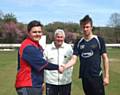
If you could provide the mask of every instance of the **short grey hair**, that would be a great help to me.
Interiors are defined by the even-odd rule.
[[[62,34],[64,37],[65,39],[65,33],[63,29],[57,29],[54,34],[54,38],[57,34],[61,33],[62,33]]]

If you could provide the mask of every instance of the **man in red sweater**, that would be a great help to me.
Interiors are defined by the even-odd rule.
[[[39,41],[42,35],[43,30],[43,26],[39,21],[33,20],[35,21],[31,21],[28,25],[27,28],[28,32],[28,36],[22,43],[20,49],[19,47],[18,56],[18,69],[16,78],[16,82],[15,84],[16,90],[18,94],[19,95],[42,95],[42,91],[43,77],[44,79],[43,75],[44,69],[54,70],[58,70],[58,65],[53,65],[52,63],[48,63],[43,57],[43,49],[39,43]]]

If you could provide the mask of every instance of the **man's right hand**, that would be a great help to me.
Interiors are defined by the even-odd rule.
[[[65,69],[65,64],[63,64],[59,66],[59,73],[63,73]]]

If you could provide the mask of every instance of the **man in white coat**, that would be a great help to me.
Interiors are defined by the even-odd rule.
[[[67,69],[62,73],[58,73],[60,72],[57,70],[45,70],[44,77],[45,77],[46,87],[46,95],[71,95],[71,91],[72,75],[73,67],[71,67]],[[63,64],[66,64],[71,58],[73,51],[71,45],[68,44],[64,42],[65,36],[64,30],[60,29],[57,29],[54,34],[54,41],[50,44],[46,46],[44,54],[45,54],[45,57],[48,62],[51,62],[60,66]]]

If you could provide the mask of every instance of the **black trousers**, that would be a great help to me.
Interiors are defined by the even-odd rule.
[[[105,95],[104,87],[103,82],[103,81],[102,77],[88,77],[86,78],[82,78],[82,83],[83,89],[85,93],[85,95]]]
[[[18,95],[42,95],[42,88],[38,87],[40,88],[33,88],[29,87],[26,87],[22,88],[17,88],[16,90]]]
[[[54,85],[46,83],[46,95],[71,95],[71,83],[64,85]]]

